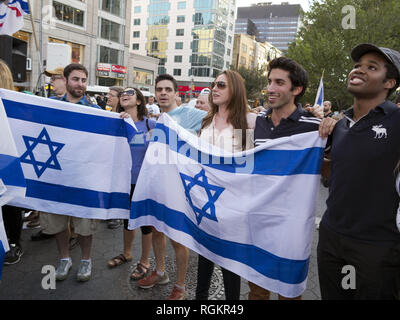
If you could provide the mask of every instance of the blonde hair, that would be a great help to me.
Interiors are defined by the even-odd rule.
[[[4,61],[0,59],[0,88],[2,88],[10,90],[14,90],[13,79],[12,73],[11,72],[8,66]]]

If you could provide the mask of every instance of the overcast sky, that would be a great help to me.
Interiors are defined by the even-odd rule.
[[[271,2],[274,4],[281,4],[281,2],[289,2],[289,4],[301,4],[302,7],[304,11],[308,11],[309,7],[309,0],[237,0],[237,7],[242,7],[249,6],[252,4],[254,4],[264,2]]]

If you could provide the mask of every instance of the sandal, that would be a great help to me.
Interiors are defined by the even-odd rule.
[[[108,266],[111,268],[116,267],[123,264],[128,262],[132,260],[132,257],[128,259],[129,258],[126,258],[124,254],[121,254],[113,258],[108,261]]]
[[[144,266],[142,263],[138,262],[135,269],[134,270],[131,274],[130,278],[133,280],[139,280],[143,278],[147,275],[148,269],[149,271],[150,266],[148,267]]]

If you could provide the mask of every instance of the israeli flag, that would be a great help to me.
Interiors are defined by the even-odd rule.
[[[20,161],[15,144],[4,108],[4,107],[0,99],[0,177],[0,206],[5,204],[15,197],[25,197],[26,185],[25,178],[22,170]]]
[[[166,114],[162,114],[152,134],[154,141],[150,143],[137,182],[131,207],[130,229],[145,225],[151,225],[171,238],[227,269],[262,287],[286,297],[295,297],[301,295],[306,286],[315,216],[316,199],[318,194],[321,163],[326,140],[322,140],[316,131],[272,140],[249,151],[229,154],[201,140],[180,127]]]
[[[131,158],[128,138],[134,134],[135,128],[132,120],[129,125],[116,114],[93,108],[0,89],[0,97],[5,108],[27,186],[26,197],[19,197],[12,200],[11,205],[57,214],[96,219],[121,219],[129,217],[129,200],[131,180]]]
[[[324,98],[324,92],[323,75],[320,80],[319,86],[317,91],[317,95],[315,101],[314,106],[316,105],[323,106]]]

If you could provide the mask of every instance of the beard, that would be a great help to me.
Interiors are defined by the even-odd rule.
[[[83,97],[85,92],[85,88],[79,87],[73,87],[68,84],[68,81],[66,84],[66,89],[69,94],[75,98],[81,98]]]

